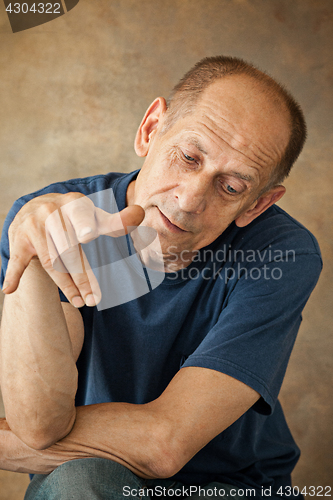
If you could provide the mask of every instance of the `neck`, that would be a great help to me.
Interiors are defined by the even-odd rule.
[[[134,200],[135,186],[136,181],[134,180],[129,183],[126,194],[126,206],[129,206],[134,204]]]

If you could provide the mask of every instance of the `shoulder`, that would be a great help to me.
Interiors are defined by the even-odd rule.
[[[271,286],[282,289],[285,285],[288,289],[293,285],[300,287],[304,283],[304,289],[309,290],[315,286],[323,266],[319,245],[314,235],[303,225],[278,206],[274,205],[247,226],[239,228],[233,222],[229,227],[213,244],[217,261],[229,289],[233,290],[236,285],[252,286],[257,289],[262,286],[266,288]],[[268,274],[273,276],[272,280],[267,279]]]
[[[51,193],[55,193],[64,194],[70,192],[78,192],[88,196],[111,188],[115,190],[121,181],[125,184],[130,181],[133,176],[136,172],[128,174],[113,172],[81,178],[76,178],[51,184],[33,192],[25,195],[17,199],[13,204],[7,215],[3,229],[6,230],[19,210],[29,201],[40,196]]]
[[[22,204],[22,205],[31,199],[45,194],[52,193],[80,192],[87,195],[94,193],[101,190],[109,188],[116,184],[118,180],[126,175],[121,173],[111,172],[110,173],[91,176],[80,178],[76,178],[60,182],[53,183],[34,192],[23,196],[16,201]]]
[[[282,251],[292,250],[299,254],[314,254],[321,258],[321,254],[318,242],[313,234],[303,225],[277,205],[273,205],[269,209],[247,226],[236,231],[237,235],[235,235],[240,245],[255,248],[267,248],[267,246],[278,248]]]

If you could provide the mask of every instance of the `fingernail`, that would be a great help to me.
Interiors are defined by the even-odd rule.
[[[3,293],[8,287],[9,287],[10,283],[11,282],[5,281],[4,282],[2,288]]]
[[[73,296],[72,302],[71,300],[73,306],[77,308],[79,308],[85,305],[84,300],[79,296],[75,296],[74,298]]]
[[[96,299],[94,295],[92,294],[90,294],[86,296],[85,301],[86,305],[90,307],[92,307],[96,305]]]

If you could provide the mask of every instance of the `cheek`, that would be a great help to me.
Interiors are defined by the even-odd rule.
[[[161,202],[162,199],[165,200],[169,198],[169,191],[171,192],[174,186],[177,184],[177,180],[174,176],[172,177],[166,172],[161,169],[157,170],[157,168],[152,175],[143,176],[140,180],[140,184],[137,185],[136,194],[136,200],[138,200],[138,204],[143,203],[147,206],[154,203]]]
[[[229,209],[231,208],[225,205],[225,209],[213,210],[211,216],[202,221],[202,230],[198,236],[198,245],[202,244],[201,247],[206,246],[216,240],[228,227],[236,218],[237,211]]]
[[[140,204],[144,209],[149,201],[149,200],[154,193],[154,186],[156,187],[157,178],[153,176],[148,167],[143,167],[137,179],[135,187],[135,203]]]
[[[220,224],[226,226],[230,225],[239,215],[241,213],[245,210],[247,205],[246,201],[243,197],[238,199],[232,199],[222,200],[215,206],[213,219],[216,225]]]

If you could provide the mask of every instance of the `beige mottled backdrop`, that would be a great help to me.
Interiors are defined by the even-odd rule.
[[[308,121],[309,138],[305,149],[286,185],[287,193],[280,205],[314,232],[321,245],[325,266],[321,279],[306,308],[298,340],[292,356],[281,395],[288,421],[303,454],[294,474],[294,486],[332,486],[333,469],[332,338],[332,280],[332,220],[333,178],[332,160],[333,62],[333,0],[81,0],[74,9],[56,20],[32,29],[12,34],[3,4],[0,0],[0,224],[15,198],[55,181],[116,170],[128,172],[142,164],[134,154],[132,144],[137,125],[148,104],[158,95],[166,96],[170,88],[191,65],[204,56],[220,54],[239,56],[255,63],[286,84],[303,106]],[[0,478],[0,500],[23,499],[22,487],[28,482],[26,476],[1,473]]]

